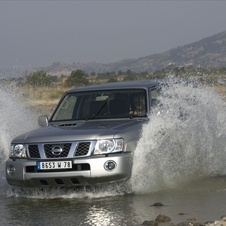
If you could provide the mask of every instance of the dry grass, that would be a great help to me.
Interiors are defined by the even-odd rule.
[[[24,86],[24,87],[19,88],[19,93],[21,93],[26,103],[37,112],[41,114],[45,114],[50,115],[53,111],[59,100],[63,94],[65,92],[69,89],[61,86],[57,87],[35,87],[37,88]],[[212,87],[222,95],[225,100],[226,100],[226,85],[216,85]]]
[[[49,88],[41,87],[22,87],[20,90],[20,92],[24,98],[25,102],[31,107],[35,110],[39,112],[41,114],[45,114],[49,115],[53,110],[64,92],[68,90],[68,88],[54,87],[47,87]]]

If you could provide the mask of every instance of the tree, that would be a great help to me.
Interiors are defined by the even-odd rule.
[[[110,79],[109,77],[108,83],[115,82],[117,82],[117,78],[115,78],[111,77]]]
[[[138,79],[137,78],[137,76],[136,75],[131,73],[132,74],[128,74],[124,77],[124,81],[129,81]]]
[[[36,87],[50,86],[51,84],[51,79],[49,75],[47,75],[47,73],[43,71],[37,71],[31,74],[26,77],[25,83],[31,86]]]
[[[84,71],[80,70],[74,70],[70,73],[72,74],[66,79],[65,84],[65,85],[69,87],[74,86],[79,86],[88,85],[89,83],[88,79],[86,78],[87,74]]]

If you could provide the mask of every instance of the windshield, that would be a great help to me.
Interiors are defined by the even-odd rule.
[[[60,102],[51,119],[51,121],[74,120],[79,120],[102,119],[111,118],[142,117],[146,116],[147,108],[146,90],[142,89],[130,89],[128,90],[116,90],[98,91],[80,92],[70,93],[64,96],[61,102]]]

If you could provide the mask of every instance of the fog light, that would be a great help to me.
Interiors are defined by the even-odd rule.
[[[15,167],[13,165],[9,165],[7,168],[7,173],[9,176],[13,176],[15,173]]]
[[[105,162],[104,166],[105,170],[109,171],[113,171],[116,167],[116,163],[114,161],[110,160],[110,161]]]

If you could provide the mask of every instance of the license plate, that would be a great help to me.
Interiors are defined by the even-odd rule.
[[[37,162],[37,169],[40,170],[47,170],[62,169],[68,169],[72,168],[72,161],[51,161],[49,162]]]

